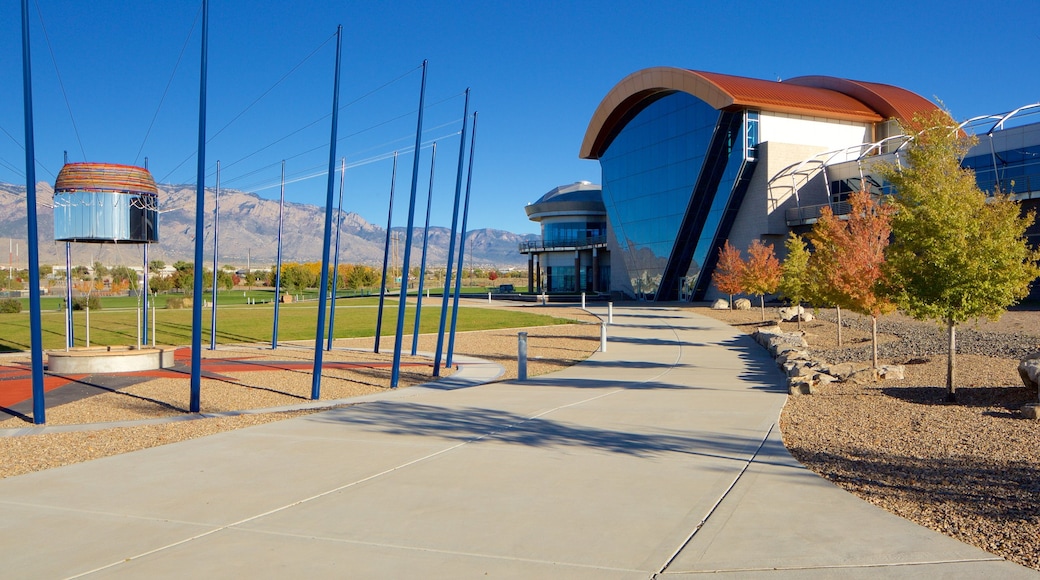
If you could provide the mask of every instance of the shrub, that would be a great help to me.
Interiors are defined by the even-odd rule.
[[[0,299],[0,313],[19,313],[22,309],[22,304],[20,300],[9,298]]]
[[[84,310],[88,308],[92,310],[100,310],[102,307],[100,297],[94,295],[73,297],[72,308],[74,310]]]

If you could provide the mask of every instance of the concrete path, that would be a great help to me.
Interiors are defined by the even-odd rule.
[[[784,450],[776,424],[784,399],[783,380],[765,351],[725,324],[676,310],[649,308],[615,309],[608,350],[575,367],[523,383],[507,382],[450,390],[422,390],[336,410],[0,481],[0,573],[6,578],[107,577],[608,578],[684,577],[726,571],[730,577],[809,578],[1038,578],[1039,574],[883,512],[805,470]]]

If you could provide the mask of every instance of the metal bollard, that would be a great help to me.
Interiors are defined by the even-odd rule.
[[[488,302],[491,303],[492,301],[492,294],[489,290],[488,295]]]
[[[527,381],[527,360],[528,352],[527,343],[528,335],[526,331],[518,332],[518,381]]]
[[[581,307],[583,310],[586,309],[586,296],[585,292],[581,292]]]
[[[85,309],[85,326],[86,324],[85,333],[85,345],[88,349],[90,346],[90,309],[88,305]],[[89,301],[89,294],[88,299]]]
[[[613,324],[613,304],[612,302],[608,302],[608,322],[609,324]]]
[[[600,347],[600,352],[607,352],[607,327],[606,323],[601,323],[601,327],[600,340],[601,344]]]

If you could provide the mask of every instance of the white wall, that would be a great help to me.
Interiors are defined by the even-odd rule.
[[[822,151],[841,149],[853,145],[869,142],[871,136],[869,124],[830,120],[779,113],[762,113],[760,117],[760,142],[778,142],[790,144],[812,146]]]

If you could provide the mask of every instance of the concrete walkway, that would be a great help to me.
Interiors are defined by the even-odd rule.
[[[615,309],[608,350],[573,368],[523,383],[507,382],[450,390],[429,390],[61,468],[0,480],[0,570],[5,578],[110,577],[605,578],[687,577],[710,572],[728,572],[730,577],[809,578],[1038,578],[1039,574],[881,511],[805,470],[784,450],[776,423],[785,398],[783,379],[763,349],[722,323],[670,308]]]

